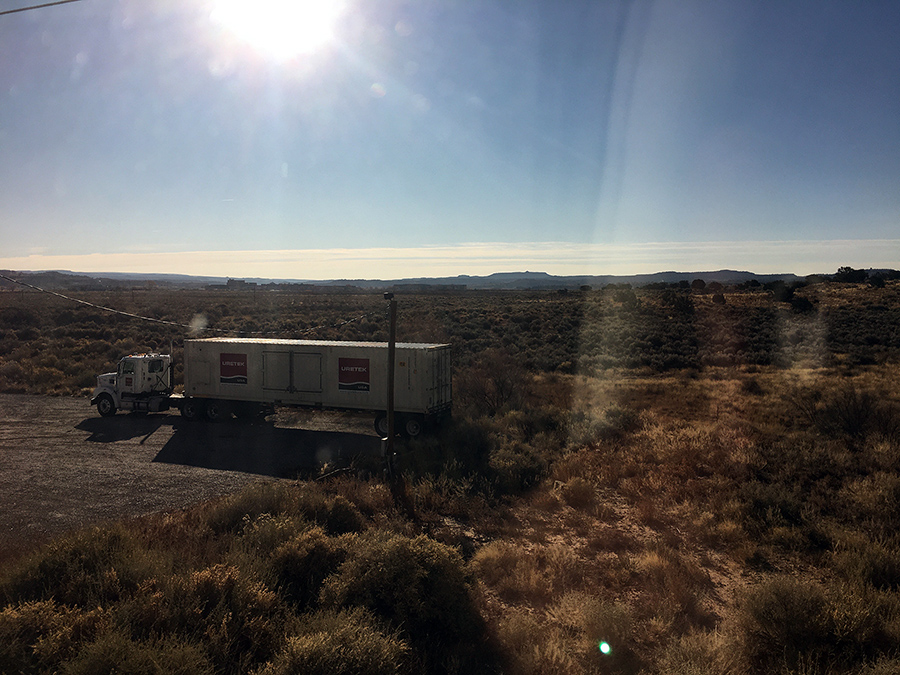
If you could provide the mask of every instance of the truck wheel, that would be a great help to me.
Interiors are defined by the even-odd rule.
[[[374,427],[377,433],[383,438],[387,436],[388,432],[388,421],[386,413],[378,413],[374,421]]]
[[[98,411],[101,416],[106,417],[112,416],[116,414],[117,410],[112,397],[107,394],[102,394],[99,398],[96,405]]]
[[[202,409],[202,402],[194,399],[188,399],[183,402],[181,409],[181,416],[190,421],[196,420],[200,417]]]
[[[229,413],[226,407],[225,402],[213,399],[211,399],[206,402],[205,412],[207,420],[214,422],[219,422],[229,417]]]
[[[417,417],[409,417],[405,419],[403,427],[406,436],[413,438],[417,437],[422,433],[423,427],[422,421]]]

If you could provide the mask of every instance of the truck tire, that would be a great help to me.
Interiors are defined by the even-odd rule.
[[[383,438],[387,437],[388,433],[388,421],[386,413],[381,412],[377,414],[374,421],[374,427],[379,436]]]
[[[181,408],[181,416],[190,421],[193,421],[197,419],[201,416],[203,410],[202,401],[188,398],[184,401]]]
[[[230,417],[227,405],[224,401],[213,399],[206,400],[205,414],[208,421],[213,422],[219,422]]]
[[[409,416],[404,419],[403,426],[404,433],[407,437],[412,438],[418,437],[423,432],[423,424],[421,419],[417,416]]]
[[[115,415],[117,411],[115,404],[111,396],[107,394],[102,394],[97,401],[96,407],[100,415],[104,417],[109,417]]]

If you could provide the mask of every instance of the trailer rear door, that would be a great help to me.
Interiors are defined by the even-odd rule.
[[[264,390],[294,392],[322,392],[322,356],[318,353],[311,353],[287,351],[264,351],[263,356],[263,386]]]

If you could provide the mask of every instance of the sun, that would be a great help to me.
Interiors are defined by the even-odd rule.
[[[216,0],[210,17],[240,40],[278,60],[284,60],[316,51],[333,38],[335,25],[342,10],[342,3],[337,0]]]

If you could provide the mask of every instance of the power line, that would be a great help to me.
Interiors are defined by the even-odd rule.
[[[4,10],[0,11],[0,16],[10,14],[48,7],[66,4],[79,1],[80,0],[56,0],[58,1],[29,6],[8,10]]]
[[[46,289],[0,274],[0,278],[31,289],[100,310],[127,317],[161,324],[184,328],[199,332],[234,333],[239,333],[247,335],[276,335],[280,333],[273,331],[246,331],[235,329],[199,328],[195,325],[188,324],[149,317],[112,308],[62,294],[58,292]],[[324,324],[296,332],[296,334],[303,335],[326,328],[339,328],[349,324],[375,315],[376,311],[333,324]]]

